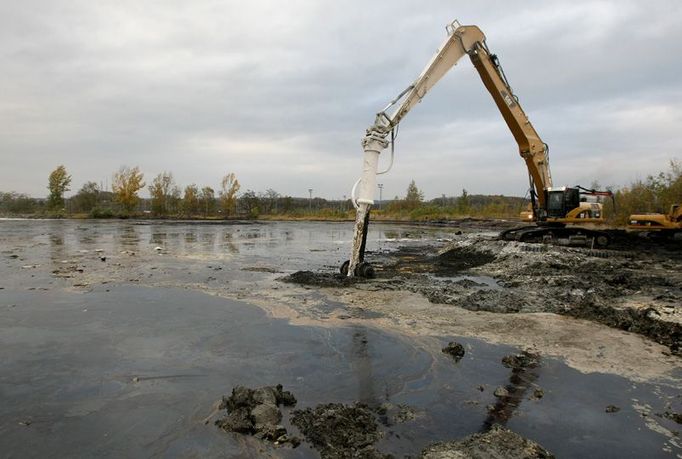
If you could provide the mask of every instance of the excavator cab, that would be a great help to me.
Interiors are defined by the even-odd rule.
[[[580,191],[576,188],[560,187],[562,188],[549,188],[545,189],[545,201],[547,204],[546,215],[550,218],[565,218],[569,212],[576,208],[580,207]]]

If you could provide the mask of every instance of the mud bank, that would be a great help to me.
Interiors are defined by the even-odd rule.
[[[407,291],[421,294],[432,303],[453,305],[472,311],[485,311],[499,313],[555,313],[592,321],[615,328],[642,335],[668,347],[671,353],[679,355],[682,341],[682,264],[673,260],[679,254],[673,246],[653,246],[647,241],[621,236],[620,250],[594,250],[499,241],[487,237],[464,236],[442,249],[406,246],[392,252],[375,254],[370,258],[377,272],[377,279],[349,281],[345,278],[329,274],[295,273],[285,279],[290,282],[325,287],[348,287],[366,290]]]

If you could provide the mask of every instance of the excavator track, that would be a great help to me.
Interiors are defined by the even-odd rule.
[[[607,232],[576,227],[536,226],[525,226],[506,230],[500,233],[499,239],[533,243],[551,243],[559,245],[576,246],[582,246],[604,248],[610,244],[611,238]]]

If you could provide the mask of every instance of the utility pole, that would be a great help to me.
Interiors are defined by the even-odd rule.
[[[385,186],[381,183],[377,184],[377,185],[379,189],[379,195],[380,193],[379,200],[379,207],[381,210],[382,206],[382,198],[383,186]]]
[[[313,189],[311,188],[308,189],[309,193],[309,211],[312,212],[312,195]]]

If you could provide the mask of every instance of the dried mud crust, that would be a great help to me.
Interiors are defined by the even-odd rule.
[[[464,235],[439,251],[437,246],[406,246],[389,253],[371,254],[369,261],[374,265],[377,275],[376,280],[350,279],[340,275],[305,272],[295,273],[284,279],[289,282],[320,287],[338,287],[364,290],[407,291],[420,294],[433,303],[458,306],[471,311],[485,311],[499,313],[554,313],[592,321],[614,328],[643,335],[670,348],[671,353],[680,355],[682,350],[682,243],[658,245],[637,238],[619,235],[612,250],[595,250],[502,241],[478,235]],[[488,279],[487,283],[476,279],[482,276]]]
[[[421,459],[488,459],[492,458],[499,459],[548,459],[556,457],[534,441],[525,438],[505,428],[495,425],[488,432],[471,435],[461,440],[434,444],[422,451]]]

